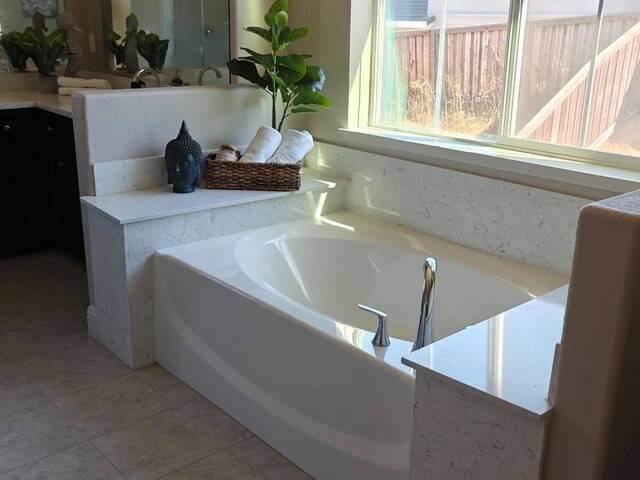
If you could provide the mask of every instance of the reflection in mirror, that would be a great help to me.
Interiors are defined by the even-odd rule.
[[[111,24],[107,21],[105,35],[110,29],[124,37],[126,18],[132,11],[138,17],[139,31],[157,34],[160,39],[169,39],[169,45],[163,70],[172,74],[174,69],[179,69],[188,75],[190,70],[195,70],[195,76],[202,67],[210,65],[224,68],[229,58],[229,0],[101,0],[105,3],[103,11],[110,12]],[[114,56],[110,55],[107,61],[106,69],[111,70],[115,68]],[[140,68],[148,65],[147,61],[139,57]]]
[[[36,9],[45,16],[45,23],[50,32],[56,29],[56,16],[64,11],[64,0],[0,0],[0,34],[15,31],[23,32],[28,27],[32,27],[32,14]],[[12,71],[9,60],[4,52],[0,49],[0,72]],[[28,63],[29,68],[36,68],[30,60]]]

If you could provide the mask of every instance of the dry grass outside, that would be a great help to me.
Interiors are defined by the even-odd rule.
[[[640,157],[640,150],[634,148],[628,145],[614,142],[606,142],[600,146],[597,150],[618,154]]]
[[[497,128],[500,112],[500,87],[501,79],[495,79],[490,90],[476,95],[465,94],[459,76],[446,76],[445,81],[445,94],[443,98],[440,130],[460,134],[467,136],[476,136],[497,133]],[[434,84],[425,79],[418,79],[409,86],[407,98],[405,126],[429,130],[434,128],[435,106],[437,97]]]

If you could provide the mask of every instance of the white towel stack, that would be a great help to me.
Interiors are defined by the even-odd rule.
[[[241,162],[260,163],[265,163],[273,156],[281,142],[282,136],[278,131],[270,127],[263,127],[265,126],[259,128],[257,134],[251,142],[240,160]]]
[[[89,79],[66,77],[61,76],[57,78],[58,88],[58,95],[63,96],[69,96],[73,93],[78,91],[93,90],[100,90],[111,89],[111,84],[108,80],[96,79]]]
[[[271,159],[270,157],[269,163],[274,163],[295,164],[301,162],[305,155],[313,148],[314,144],[312,135],[306,131],[288,130],[285,134],[280,146]]]

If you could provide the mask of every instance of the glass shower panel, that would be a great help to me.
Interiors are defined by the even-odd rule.
[[[196,67],[204,65],[204,57],[203,44],[204,40],[203,23],[203,0],[174,0],[173,5],[174,54],[173,63],[174,67],[183,69]]]

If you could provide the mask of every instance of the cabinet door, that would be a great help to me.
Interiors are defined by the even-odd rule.
[[[0,219],[0,257],[15,255],[47,248],[52,240],[51,189],[49,179],[49,170],[48,165],[38,154],[34,147],[23,146],[2,146],[2,154],[0,158]]]
[[[46,113],[43,117],[43,135],[45,139],[44,146],[46,150],[44,154],[49,163],[51,171],[55,225],[55,235],[56,245],[71,251],[80,256],[84,256],[84,249],[77,169],[72,121],[67,118]]]

